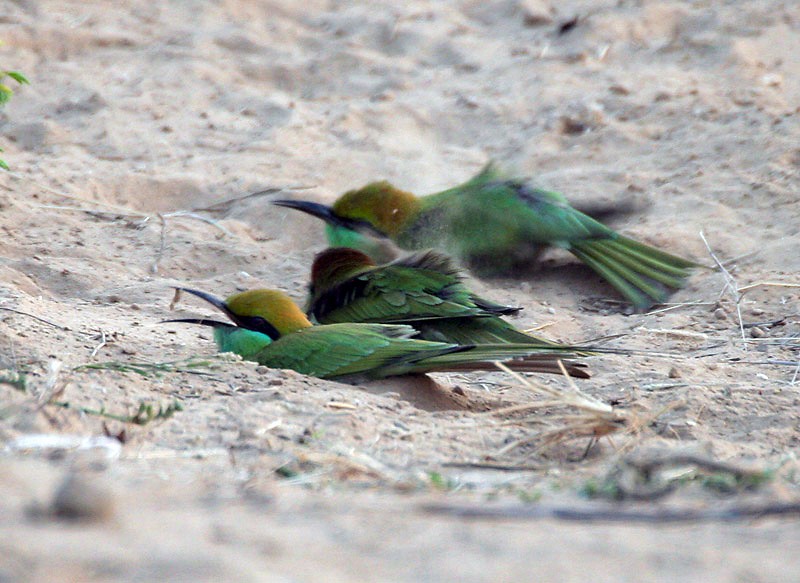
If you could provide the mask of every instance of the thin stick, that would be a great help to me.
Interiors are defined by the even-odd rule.
[[[726,522],[757,519],[768,517],[779,517],[800,516],[800,502],[737,505],[727,508],[655,508],[629,509],[608,505],[574,507],[568,506],[548,506],[541,504],[512,504],[500,506],[443,504],[439,503],[424,504],[421,508],[424,512],[470,519],[527,520],[555,519],[569,521],[592,522],[649,523]]]
[[[729,289],[735,300],[738,321],[742,339],[746,351],[747,345],[741,312],[741,307],[740,305],[741,297],[738,286],[735,280],[713,251],[703,232],[701,230],[699,234],[707,248],[710,255],[724,276],[726,284],[726,289]]]
[[[643,315],[652,315],[666,312],[678,309],[683,307],[696,306],[707,306],[714,305],[714,302],[704,302],[697,300],[699,301],[680,303],[672,304],[668,304],[667,307],[662,308],[650,311]]]
[[[202,207],[198,207],[191,210],[195,211],[216,212],[228,210],[233,205],[248,199],[277,193],[286,191],[307,190],[316,187],[312,185],[292,185],[294,186],[276,187],[270,187],[248,194],[228,199]]]
[[[554,325],[556,323],[554,322],[546,322],[534,327],[528,328],[524,330],[524,332],[529,333],[533,333],[541,331],[546,329]]]
[[[26,312],[3,306],[0,306],[0,310],[12,312],[21,315],[27,316],[41,322],[64,331],[72,331],[66,327],[53,322],[48,320]]]
[[[702,341],[707,341],[708,337],[706,333],[685,330],[673,329],[666,329],[660,328],[656,329],[652,328],[641,327],[637,329],[645,332],[657,334],[661,334],[665,336],[670,336],[686,338]]]
[[[778,365],[798,367],[800,366],[800,362],[796,361],[777,360],[755,361],[736,360],[729,363],[733,365],[742,364],[765,365]]]
[[[181,210],[162,214],[163,218],[187,218],[204,222],[218,229],[226,236],[233,237],[233,234],[226,228],[219,224],[219,221],[211,218],[200,215],[190,211]]]
[[[535,471],[541,471],[545,467],[540,465],[514,465],[486,462],[446,462],[441,465],[444,467],[463,468],[472,469],[484,469],[508,472]]]
[[[95,346],[90,355],[90,358],[94,358],[97,355],[98,351],[106,345],[106,337],[105,332],[101,330],[101,339],[100,343],[96,346]]]
[[[756,251],[751,251],[734,257],[726,260],[722,263],[725,265],[733,265],[740,261],[744,259],[748,259],[752,257],[757,256],[760,252],[760,250],[754,250]]]
[[[126,207],[107,202],[88,199],[63,192],[38,182],[30,178],[14,172],[6,171],[7,174],[21,181],[26,181],[41,189],[61,197],[80,202],[102,206],[119,211],[125,214],[133,215],[138,213]],[[142,213],[137,216],[147,216]]]
[[[161,222],[160,236],[159,243],[159,247],[156,253],[156,256],[151,266],[151,272],[155,274],[158,273],[159,265],[164,253],[166,242],[166,234],[167,222],[163,214],[159,213],[157,214]]]
[[[107,215],[122,217],[128,217],[145,218],[149,216],[145,213],[134,211],[126,212],[111,210],[90,209],[81,207],[73,207],[58,205],[38,204],[34,204],[33,207],[44,209],[66,211],[87,213],[94,216]]]
[[[796,288],[800,288],[800,283],[769,282],[760,282],[754,283],[737,289],[738,293],[744,293],[750,290],[760,287],[775,287]]]

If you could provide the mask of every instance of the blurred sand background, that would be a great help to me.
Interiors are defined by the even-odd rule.
[[[13,174],[0,173],[0,368],[27,374],[27,391],[0,383],[0,534],[0,581],[578,581],[798,581],[797,518],[676,525],[461,519],[427,511],[425,503],[592,506],[580,493],[633,455],[688,452],[749,467],[778,468],[774,479],[757,490],[724,495],[692,482],[651,503],[622,502],[619,508],[717,508],[744,503],[785,502],[798,499],[800,313],[797,288],[749,284],[800,282],[798,175],[800,164],[800,4],[787,1],[445,1],[439,2],[253,1],[108,2],[11,0],[0,4],[0,66],[24,72],[30,80],[0,114],[0,146]],[[276,196],[332,201],[343,191],[382,178],[420,194],[448,187],[473,175],[489,158],[583,203],[629,202],[636,210],[612,223],[623,233],[712,265],[701,231],[742,292],[738,298],[719,271],[698,272],[671,301],[684,305],[652,315],[623,315],[595,276],[558,254],[535,279],[470,282],[482,295],[525,308],[514,323],[568,342],[624,333],[613,345],[673,353],[674,357],[591,358],[595,378],[579,383],[582,391],[650,420],[639,432],[603,440],[583,459],[586,437],[543,450],[537,441],[501,454],[504,447],[541,429],[486,415],[485,410],[536,400],[504,375],[435,376],[443,391],[436,399],[386,383],[361,388],[216,359],[208,331],[157,324],[170,316],[171,285],[188,284],[222,295],[257,286],[281,287],[301,300],[311,259],[325,244],[316,220],[268,204]],[[176,402],[184,409],[140,427],[79,411],[79,407],[131,415],[143,402],[156,408]],[[194,370],[185,364],[154,374],[75,367],[95,363],[157,363],[193,357],[210,360]],[[54,518],[54,496],[68,478],[66,497],[85,495],[91,521]],[[21,440],[41,433],[63,439],[53,448]],[[202,304],[183,299],[178,314],[210,313]],[[462,465],[486,460],[519,468],[512,472]],[[566,389],[563,378],[536,379]],[[240,198],[273,187],[275,195]]]

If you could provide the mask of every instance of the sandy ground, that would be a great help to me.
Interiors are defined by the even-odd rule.
[[[712,510],[798,501],[799,289],[753,283],[800,283],[798,179],[800,78],[800,5],[782,1],[567,2],[525,1],[381,2],[310,1],[81,2],[16,0],[0,4],[0,65],[24,72],[31,80],[0,115],[0,141],[14,174],[0,173],[0,367],[26,376],[26,388],[0,383],[0,438],[4,444],[0,481],[0,581],[453,581],[585,580],[606,581],[798,581],[800,526],[793,517],[675,524],[514,517],[532,509],[576,508],[597,511]],[[311,256],[325,245],[316,221],[268,204],[271,196],[332,200],[345,190],[383,177],[417,193],[432,192],[467,178],[491,158],[581,202],[632,201],[637,210],[613,222],[620,231],[708,264],[714,263],[700,232],[733,277],[731,288],[720,271],[697,272],[669,311],[631,316],[619,312],[596,277],[559,256],[530,281],[471,281],[476,289],[495,300],[523,305],[519,327],[546,325],[549,336],[570,342],[623,333],[612,345],[672,354],[589,358],[595,376],[579,387],[638,421],[588,450],[585,436],[543,449],[540,424],[486,412],[538,400],[501,373],[475,376],[436,375],[436,393],[403,383],[350,386],[216,358],[207,331],[158,323],[170,313],[171,285],[188,284],[222,295],[257,286],[281,287],[300,300]],[[722,493],[689,474],[673,494],[649,502],[587,500],[586,485],[601,484],[629,459],[688,453],[745,467],[775,470],[771,480],[755,489]],[[142,404],[167,408],[175,402],[183,409],[141,426],[101,417],[91,411],[131,416]],[[441,512],[441,505],[507,509],[505,518],[464,518]],[[109,362],[146,367],[138,371],[78,367]],[[210,313],[197,303],[183,299],[178,314]],[[566,391],[562,378],[535,379]],[[275,195],[239,197],[273,187]],[[560,422],[541,410],[538,421]]]

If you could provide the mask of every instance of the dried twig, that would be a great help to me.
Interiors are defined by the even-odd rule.
[[[191,210],[196,212],[200,211],[205,212],[227,212],[235,205],[245,200],[262,196],[264,196],[286,191],[307,190],[316,187],[312,185],[291,185],[293,186],[275,187],[269,187],[252,193],[228,199],[203,207],[198,207]]]
[[[640,327],[637,329],[645,332],[667,336],[670,336],[695,340],[702,341],[708,341],[708,335],[704,333],[686,330],[674,329],[653,329],[644,327]]]
[[[63,198],[87,204],[102,206],[116,211],[120,214],[132,216],[147,216],[147,214],[135,211],[126,207],[103,201],[89,199],[64,192],[53,188],[38,182],[28,177],[14,172],[6,171],[5,174],[9,175],[18,180],[22,181],[26,181],[41,189]]]
[[[685,307],[708,306],[712,306],[716,304],[716,302],[706,302],[698,300],[698,301],[687,302],[671,304],[660,304],[666,307],[650,311],[645,314],[645,316],[657,314],[675,310]]]
[[[40,317],[23,311],[8,307],[0,306],[0,310],[7,311],[32,318],[40,322],[44,323],[61,330],[66,331],[71,331],[69,328]]]
[[[770,517],[800,517],[800,501],[757,504],[747,504],[735,505],[724,508],[654,508],[650,506],[643,508],[621,508],[617,505],[599,505],[561,506],[538,504],[508,504],[500,506],[433,503],[422,505],[422,511],[434,514],[441,514],[470,519],[525,520],[553,519],[570,521],[591,522],[671,523],[678,522],[726,522],[748,520]]]
[[[90,355],[90,358],[94,358],[97,354],[99,350],[103,348],[106,344],[106,337],[105,333],[102,329],[100,332],[101,334],[101,338],[99,344],[95,346]]]
[[[738,288],[737,291],[741,294],[756,288],[761,287],[773,287],[796,288],[800,288],[800,283],[772,282],[766,281],[768,282],[759,282]]]
[[[514,465],[491,462],[472,462],[467,461],[463,462],[446,462],[441,465],[445,467],[472,469],[483,469],[507,472],[540,471],[546,468],[545,466],[528,464],[524,465]]]
[[[744,347],[747,349],[747,344],[741,311],[741,294],[735,279],[726,268],[713,251],[703,232],[701,230],[699,234],[703,241],[710,255],[723,275],[725,280],[725,287],[720,295],[724,294],[725,290],[729,290],[735,301],[738,322]]]
[[[158,216],[161,224],[159,242],[159,247],[156,253],[156,256],[151,266],[151,272],[155,274],[158,273],[159,264],[163,256],[166,244],[166,235],[167,223],[163,214],[159,213]]]
[[[56,205],[42,204],[33,204],[34,207],[42,209],[84,213],[96,217],[103,217],[110,216],[115,218],[120,217],[140,218],[144,219],[149,218],[149,214],[131,210],[125,212],[120,210],[103,210],[80,207]]]
[[[181,210],[158,215],[163,219],[170,218],[186,218],[200,221],[210,225],[216,228],[226,236],[233,237],[233,235],[230,231],[220,224],[218,220],[207,217],[205,217],[194,212]]]

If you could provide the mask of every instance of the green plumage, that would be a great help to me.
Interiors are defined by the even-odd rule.
[[[446,255],[430,250],[418,253],[378,267],[364,253],[348,248],[333,248],[322,252],[315,259],[312,269],[307,314],[318,323],[361,322],[400,323],[413,326],[419,333],[418,337],[426,340],[465,344],[518,343],[552,348],[558,344],[522,332],[498,316],[516,313],[520,309],[498,304],[477,296],[464,285],[461,274]]]
[[[337,325],[308,327],[275,340],[263,342],[267,338],[263,334],[229,326],[215,329],[215,339],[220,350],[234,352],[247,359],[272,368],[291,369],[301,373],[322,378],[332,378],[359,375],[374,378],[433,370],[444,363],[454,361],[441,358],[454,352],[462,352],[461,348],[450,344],[426,342],[410,339],[417,332],[411,327],[374,324],[335,324]],[[509,358],[494,351],[475,354],[455,361],[485,360],[489,355],[498,358]],[[263,344],[258,350],[252,350],[257,343],[256,336],[261,336]]]
[[[253,290],[232,296],[224,301],[204,292],[181,288],[208,301],[229,315],[234,324],[205,319],[183,319],[170,321],[200,324],[213,327],[215,340],[220,350],[235,352],[244,358],[272,368],[283,368],[323,378],[380,378],[397,375],[438,371],[466,371],[494,369],[493,362],[502,361],[517,371],[560,373],[558,361],[575,355],[517,344],[461,345],[415,339],[417,331],[410,326],[366,323],[347,323],[313,326],[285,294],[272,290]],[[565,366],[573,376],[587,378],[588,374],[581,364],[566,362]]]
[[[344,194],[332,207],[297,201],[275,201],[280,205],[297,208],[326,220],[329,241],[332,246],[351,246],[372,255],[378,261],[384,260],[385,245],[379,245],[381,237],[388,238],[404,250],[435,248],[445,251],[482,276],[513,272],[517,266],[533,261],[545,247],[554,246],[568,250],[602,276],[639,310],[647,309],[655,303],[664,301],[672,290],[682,287],[695,263],[620,235],[591,217],[573,208],[561,194],[532,187],[527,181],[504,176],[491,164],[474,178],[454,188],[419,198],[395,188],[387,182],[377,182]]]

